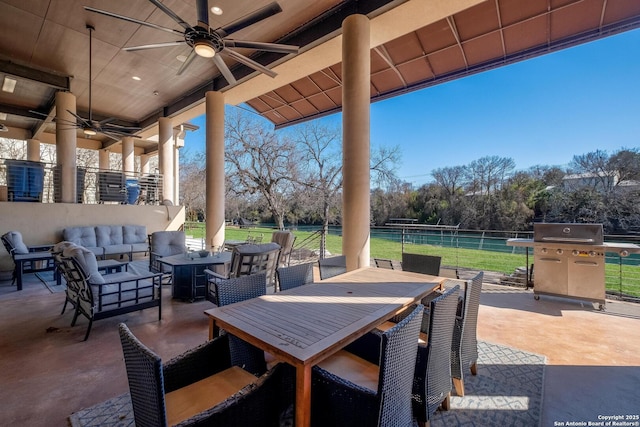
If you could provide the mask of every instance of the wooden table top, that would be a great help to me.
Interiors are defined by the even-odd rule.
[[[338,350],[381,323],[406,306],[420,299],[439,286],[444,278],[394,270],[364,268],[320,282],[302,286],[283,292],[263,296],[227,306],[206,310],[205,313],[215,319],[217,325],[265,350],[271,352],[277,357],[294,365],[314,364]]]

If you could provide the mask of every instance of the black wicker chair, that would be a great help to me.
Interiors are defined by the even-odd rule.
[[[307,263],[303,264],[300,264],[287,267],[281,267],[276,270],[276,272],[279,290],[281,291],[293,288],[313,282],[313,267],[314,263]]]
[[[394,269],[393,265],[392,260],[388,259],[374,258],[375,265],[377,268]]]
[[[469,369],[473,375],[477,375],[477,362],[478,356],[476,331],[480,297],[483,278],[483,272],[479,272],[476,276],[465,282],[465,289],[456,318],[453,336],[452,351],[452,372],[453,382],[457,395],[464,396],[464,372]]]
[[[223,335],[201,345],[163,364],[161,358],[137,339],[122,322],[119,327],[136,427],[154,426],[167,426],[169,419],[173,419],[171,412],[167,413],[167,394],[188,386],[220,373],[234,366],[230,358],[229,335]],[[222,401],[180,422],[178,426],[207,426],[211,425],[238,426],[253,425],[256,420],[260,420],[260,425],[278,427],[281,414],[294,402],[294,371],[287,364],[277,364],[275,367]],[[236,377],[244,380],[246,375]]]
[[[346,256],[342,255],[338,256],[320,259],[318,260],[320,279],[322,280],[346,273],[347,269],[346,264]]]
[[[258,297],[266,294],[266,273],[262,272],[257,274],[243,276],[230,279],[216,279],[211,283],[215,290],[215,304],[220,307],[249,299]],[[256,375],[261,375],[265,372],[267,368],[264,351],[232,335],[230,341],[232,364],[243,367],[246,370]],[[213,336],[217,335],[222,331],[216,330]]]
[[[437,276],[439,275],[441,261],[441,257],[437,256],[407,253],[402,253],[402,269],[406,271]]]
[[[379,365],[377,386],[377,390],[371,390],[340,377],[318,366],[313,368],[312,383],[312,406],[311,411],[312,425],[321,426],[404,426],[409,427],[413,425],[411,393],[417,353],[416,349],[423,306],[419,305],[412,313],[394,327],[382,333],[369,333],[376,339],[362,341],[361,344],[373,343],[368,352],[374,360],[364,359]]]
[[[453,336],[453,331],[460,287],[456,285],[430,302],[429,310],[424,313],[423,317],[429,316],[428,329],[421,331],[427,334],[427,344],[419,344],[413,387],[413,407],[414,415],[420,425],[427,426],[437,408],[442,404],[444,409],[448,409],[451,389],[451,354],[450,350]]]

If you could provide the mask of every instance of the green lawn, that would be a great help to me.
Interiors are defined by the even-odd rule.
[[[490,251],[426,245],[405,244],[405,252],[442,256],[442,265],[511,274],[516,268],[525,266],[525,255]],[[623,265],[622,269],[618,264],[607,263],[605,269],[606,289],[628,295],[640,297],[640,266],[634,265]],[[377,238],[371,238],[370,249],[372,258],[383,258],[401,261],[402,247],[400,242]],[[225,231],[225,238],[229,240],[245,240],[249,234],[253,236],[263,235],[263,242],[269,242],[274,229],[270,228],[245,228],[227,227]],[[331,234],[326,239],[327,250],[332,254],[340,254],[342,250],[342,237]],[[204,236],[204,223],[186,223],[185,228],[186,234],[197,238]],[[313,233],[295,230],[297,246]],[[316,242],[313,248],[317,249],[320,245]],[[529,263],[533,262],[534,257],[530,256]]]

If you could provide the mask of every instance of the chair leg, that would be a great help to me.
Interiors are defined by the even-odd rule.
[[[91,330],[92,324],[93,319],[89,319],[89,324],[83,341],[85,341],[87,340]]]
[[[458,378],[453,378],[454,387],[458,396],[463,397],[464,395],[464,384],[462,379]]]
[[[77,320],[79,313],[79,303],[77,307],[76,305],[76,310],[75,310],[73,319],[72,320],[71,325],[72,327],[76,325],[75,324]]]
[[[64,314],[68,301],[66,298],[65,300],[61,314],[61,315]]]
[[[430,427],[430,421],[417,421],[418,426],[421,427]]]
[[[451,393],[448,393],[443,401],[441,405],[443,410],[447,412],[450,408],[450,401]]]
[[[474,362],[471,366],[470,369],[473,376],[477,375],[477,362]]]

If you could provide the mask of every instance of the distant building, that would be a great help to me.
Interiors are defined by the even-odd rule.
[[[584,188],[590,188],[600,192],[613,190],[615,188],[627,190],[632,190],[640,187],[640,182],[632,180],[619,180],[619,172],[601,172],[599,173],[586,173],[565,175],[562,180],[562,188],[566,190],[576,190]]]

